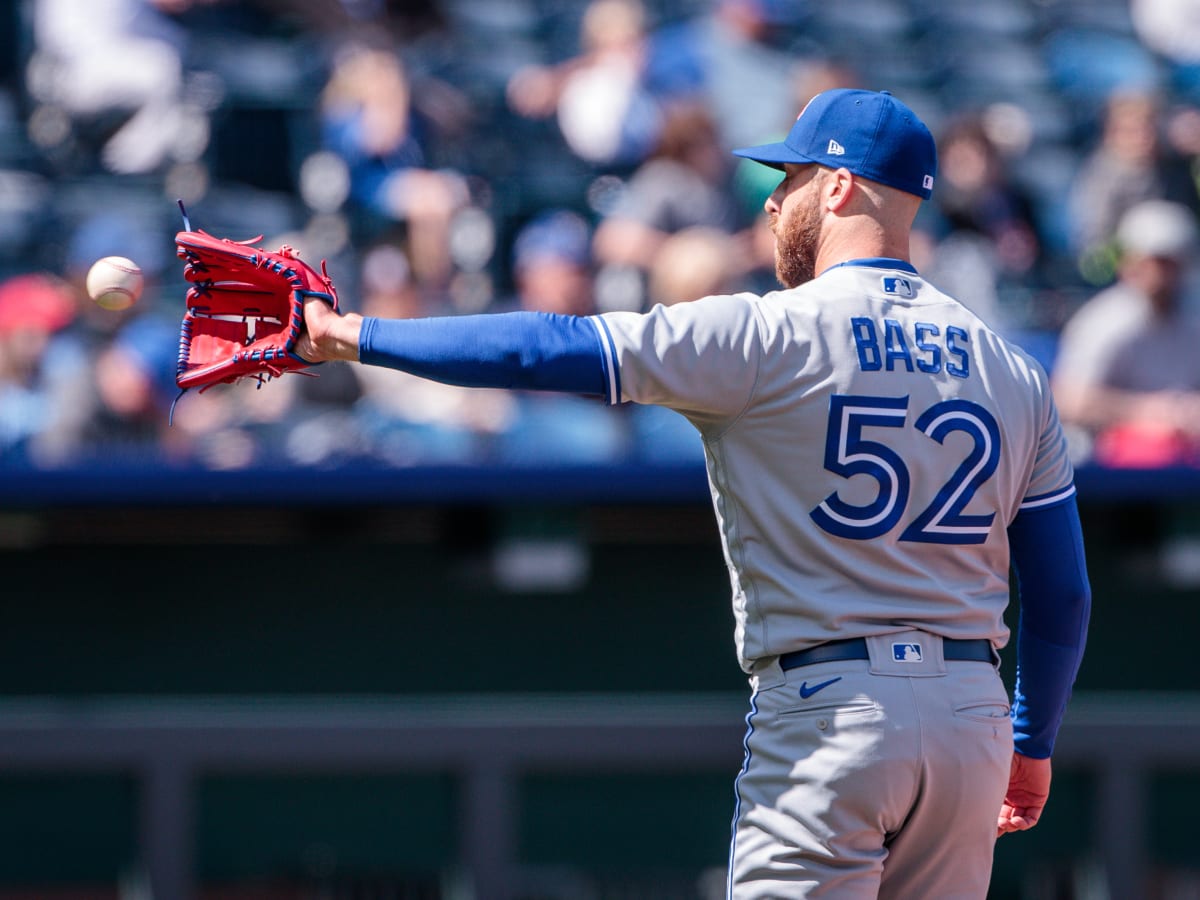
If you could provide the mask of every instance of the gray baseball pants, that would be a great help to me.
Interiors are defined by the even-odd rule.
[[[737,806],[730,860],[729,893],[730,900],[790,900],[794,898],[984,900],[988,891],[998,815],[1008,783],[1013,748],[1008,695],[994,666],[982,662],[942,660],[940,639],[919,631],[867,639],[872,659],[823,662],[783,672],[773,660],[751,677],[753,693],[744,767],[737,783]],[[895,660],[896,641],[918,640],[925,651],[921,662]]]

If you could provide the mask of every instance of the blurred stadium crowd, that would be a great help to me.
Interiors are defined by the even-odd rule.
[[[920,218],[913,259],[922,273],[1021,343],[1050,369],[1081,460],[1137,466],[1200,462],[1200,333],[1190,317],[1200,298],[1192,277],[1200,169],[1200,0],[590,0],[21,0],[6,7],[0,68],[0,460],[5,466],[48,468],[124,460],[229,470],[266,463],[594,463],[698,458],[699,440],[679,416],[656,409],[607,410],[591,399],[452,389],[370,367],[323,367],[318,378],[287,376],[257,391],[248,383],[182,396],[168,425],[184,286],[173,243],[182,198],[195,227],[223,236],[292,244],[310,262],[326,258],[346,307],[372,316],[454,315],[515,309],[585,314],[773,286],[771,238],[760,217],[773,173],[730,156],[729,148],[778,138],[814,92],[839,85],[891,90],[923,116],[940,140],[940,179]],[[148,275],[144,299],[123,314],[99,309],[81,291],[91,261],[112,254],[134,258]]]

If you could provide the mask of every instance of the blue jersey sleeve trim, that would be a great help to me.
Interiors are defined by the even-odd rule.
[[[1020,512],[1008,530],[1021,607],[1017,633],[1017,672],[1013,706],[1014,746],[1020,753],[1035,758],[1050,757],[1082,658],[1090,616],[1091,596],[1077,505],[1072,501]]]
[[[596,316],[590,319],[597,331],[603,365],[606,391],[606,402],[610,405],[619,405],[622,401],[620,382],[620,371],[617,359],[615,343],[608,325],[603,318]]]
[[[583,317],[527,312],[418,319],[364,319],[359,342],[360,359],[363,363],[397,369],[436,381],[461,386],[552,391],[599,396],[606,396],[604,361],[594,327]]]
[[[1029,510],[1049,507],[1066,502],[1075,496],[1076,489],[1073,483],[1063,489],[1045,494],[1025,498],[1019,505],[1019,510]]]

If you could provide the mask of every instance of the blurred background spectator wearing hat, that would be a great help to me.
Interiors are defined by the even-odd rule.
[[[537,216],[520,230],[513,244],[513,278],[516,291],[515,304],[526,311],[571,315],[589,315],[595,312],[591,275],[592,263],[590,247],[591,230],[587,221],[576,212],[560,209],[548,211]]]
[[[1084,304],[1065,325],[1053,374],[1054,390],[1064,424],[1075,426],[1082,456],[1089,448],[1096,461],[1113,466],[1156,466],[1196,462],[1200,457],[1200,323],[1194,311],[1194,293],[1187,266],[1196,246],[1197,226],[1191,210],[1179,204],[1155,199],[1135,205],[1122,217],[1116,234],[1120,252],[1117,281]]]

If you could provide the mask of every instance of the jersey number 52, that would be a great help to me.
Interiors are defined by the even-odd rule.
[[[863,474],[878,483],[878,493],[872,501],[861,506],[846,502],[836,491],[827,496],[809,515],[822,529],[839,537],[862,540],[880,537],[898,526],[904,518],[910,495],[910,475],[906,463],[890,445],[863,437],[864,427],[903,428],[907,419],[909,398],[834,395],[831,399],[823,467],[846,479]],[[907,522],[898,540],[942,544],[977,544],[985,541],[996,513],[967,515],[964,511],[980,487],[994,474],[1000,458],[1000,432],[995,418],[983,406],[967,400],[955,399],[938,402],[918,415],[912,427],[940,444],[953,432],[963,432],[971,439],[969,451],[923,510]]]

